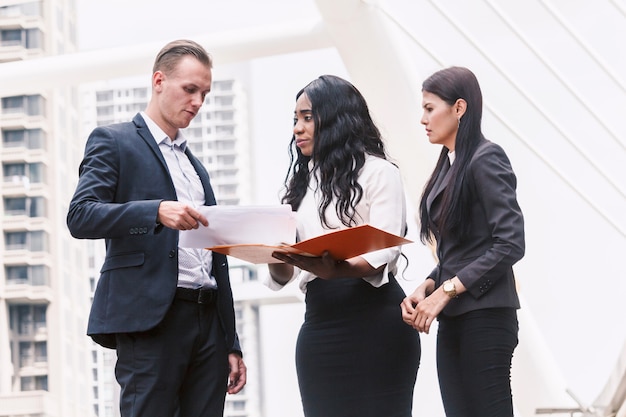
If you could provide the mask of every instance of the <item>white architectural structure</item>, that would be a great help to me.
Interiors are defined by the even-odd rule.
[[[626,107],[626,55],[619,48],[626,35],[626,6],[623,0],[534,0],[522,2],[497,2],[493,0],[314,0],[318,10],[305,21],[298,20],[196,37],[223,64],[263,57],[334,47],[351,79],[363,92],[404,174],[407,190],[414,205],[436,154],[420,128],[420,81],[442,66],[463,65],[473,69],[482,85],[485,103],[485,134],[507,150],[519,180],[519,198],[526,218],[527,250],[525,258],[515,267],[525,307],[520,311],[520,343],[513,365],[515,403],[519,416],[530,417],[538,411],[590,416],[625,416],[623,350],[626,333],[621,306],[626,287],[621,261],[626,251],[626,136],[622,113]],[[52,78],[58,86],[144,73],[162,42],[0,64],[0,96],[30,95],[48,87]],[[422,401],[419,390],[416,394],[416,415]],[[269,133],[265,132],[252,132],[253,139]],[[297,64],[278,70],[293,71]]]

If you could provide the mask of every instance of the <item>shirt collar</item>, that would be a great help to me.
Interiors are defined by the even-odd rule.
[[[184,152],[186,149],[187,144],[187,140],[181,130],[178,130],[177,137],[172,140],[144,111],[140,112],[150,132],[158,145],[163,144],[170,146],[174,145],[180,148]]]
[[[456,155],[455,156],[455,151],[451,151],[453,152],[449,152],[447,155],[449,159],[450,167],[454,163]]]

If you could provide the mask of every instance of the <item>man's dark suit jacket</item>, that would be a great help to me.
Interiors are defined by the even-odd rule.
[[[484,139],[479,145],[468,166],[465,186],[469,188],[471,203],[466,217],[469,227],[469,238],[463,239],[453,232],[438,230],[437,226],[443,191],[450,181],[450,170],[440,173],[440,177],[431,192],[427,197],[426,203],[437,243],[437,253],[440,262],[428,277],[435,280],[437,288],[444,281],[456,275],[468,290],[449,302],[442,313],[449,316],[454,316],[478,309],[497,307],[520,308],[512,266],[523,257],[525,249],[524,224],[522,213],[516,198],[516,178],[507,156],[500,146]]]
[[[96,128],[88,138],[84,158],[80,165],[78,185],[69,207],[67,224],[72,235],[77,238],[94,239],[105,238],[106,257],[102,267],[89,318],[87,332],[98,344],[115,349],[115,334],[150,330],[161,322],[173,301],[178,281],[178,244],[179,232],[157,224],[157,213],[160,201],[178,199],[165,161],[143,118],[138,113],[131,122]],[[235,330],[234,308],[226,256],[213,252],[213,273],[218,285],[218,312],[228,346],[232,346],[232,351],[241,351]],[[187,148],[186,153],[198,174],[204,187],[206,205],[216,204],[207,171]]]

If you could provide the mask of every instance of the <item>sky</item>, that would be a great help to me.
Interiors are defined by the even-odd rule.
[[[209,33],[244,28],[269,26],[302,18],[319,16],[314,0],[206,0],[201,3],[193,0],[178,0],[174,3],[166,0],[78,0],[78,41],[81,51],[122,46],[130,43],[166,42],[176,38],[203,36]],[[314,78],[326,72],[349,78],[339,54],[331,48],[317,51],[255,59],[250,62],[252,85],[250,111],[252,146],[255,155],[257,184],[255,202],[261,204],[277,203],[279,191],[288,165],[287,145],[291,135],[291,121],[296,92]],[[613,328],[601,326],[609,317],[586,300],[587,283],[569,283],[565,277],[554,278],[552,269],[559,269],[557,264],[544,274],[541,284],[527,282],[524,294],[535,294],[533,285],[541,285],[547,289],[534,300],[536,319],[551,324],[549,337],[563,350],[557,359],[560,365],[578,361],[584,363],[578,369],[562,369],[579,396],[588,404],[599,393],[616,359],[617,346],[608,347],[596,342],[596,353],[585,358],[576,357],[584,345],[579,338],[598,339]],[[294,368],[288,364],[293,360],[293,348],[304,305],[267,307],[263,309],[263,320],[270,324],[275,333],[266,332],[262,335],[274,351],[264,353],[263,361],[273,378],[271,385],[276,388],[277,394],[269,393],[268,415],[272,417],[299,416],[298,396]],[[421,337],[424,349],[416,391],[424,394],[417,396],[419,415],[434,417],[441,415],[434,366],[434,336]],[[411,253],[409,280],[400,282],[407,292],[414,288],[416,277],[424,276],[418,265],[432,265],[430,255],[419,242],[405,248]],[[520,178],[520,199],[535,191],[527,184],[533,184],[540,190],[544,181],[544,169],[537,165],[536,178]],[[528,251],[549,252],[560,242],[529,234],[533,244]],[[579,203],[574,197],[560,200],[559,206],[549,207],[549,214],[558,218],[573,214],[565,208]],[[569,315],[570,309],[558,310],[559,303],[580,303],[581,308]],[[591,317],[588,322],[581,322],[581,329],[567,325],[565,321],[577,320],[579,315]],[[214,75],[218,77],[221,69],[219,57],[215,57]],[[549,189],[539,192],[549,206]],[[516,167],[516,154],[523,154],[524,148],[510,154]],[[542,318],[544,311],[556,313],[558,317]],[[446,45],[444,36],[435,36],[443,49]],[[618,321],[617,334],[610,340],[619,340],[619,329],[624,327]],[[536,136],[542,140],[545,136],[537,126]],[[494,92],[484,91],[486,98],[493,97]],[[533,213],[527,212],[529,223],[533,220]],[[570,288],[558,288],[564,281]],[[527,71],[526,67],[519,65],[519,72]],[[551,300],[549,290],[557,295]],[[552,84],[542,88],[557,88]],[[510,109],[518,103],[511,102]],[[518,111],[505,115],[511,117]],[[576,297],[568,297],[572,291]]]

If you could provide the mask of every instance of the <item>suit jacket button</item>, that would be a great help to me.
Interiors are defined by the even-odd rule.
[[[175,251],[173,250],[172,249],[169,253],[169,258],[171,258],[175,257]]]

